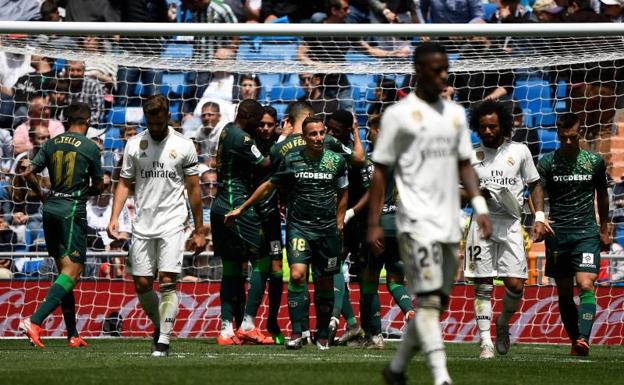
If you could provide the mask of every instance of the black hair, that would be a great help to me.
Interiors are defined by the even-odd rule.
[[[497,115],[501,132],[504,137],[511,137],[513,126],[513,116],[509,104],[497,101],[489,100],[485,100],[472,106],[470,113],[470,126],[473,131],[478,132],[480,124],[480,120],[483,116],[493,114]]]
[[[354,119],[352,113],[346,110],[342,109],[334,112],[329,116],[329,119],[332,119],[344,126],[348,128],[352,128]]]
[[[264,107],[263,105],[263,115],[266,114],[267,114],[270,116],[277,122],[277,113],[276,109],[269,105],[265,105]]]
[[[220,112],[220,106],[218,103],[210,101],[204,103],[201,108],[202,110],[206,108],[210,108],[217,111],[218,112]]]
[[[437,54],[437,53],[441,54],[446,55],[446,50],[443,45],[435,42],[427,41],[428,42],[423,42],[418,45],[414,51],[413,57],[414,65],[417,66],[422,64],[426,57],[432,54]]]
[[[290,121],[294,123],[294,121],[298,120],[300,117],[314,115],[315,111],[309,103],[304,101],[296,101],[289,104],[286,111],[286,115]]]
[[[157,95],[152,95],[147,98],[143,103],[143,110],[145,115],[156,115],[161,112],[168,114],[169,110],[169,100],[164,96],[160,94],[155,94]]]
[[[302,124],[302,129],[304,132],[307,126],[307,125],[311,124],[320,123],[324,125],[323,119],[319,117],[313,116],[309,116],[305,118]]]
[[[264,110],[263,106],[257,101],[252,99],[245,99],[239,103],[237,113],[236,120],[244,119],[248,124],[252,125],[252,127],[256,127],[261,120]],[[251,127],[240,127],[246,130],[251,129]]]
[[[89,106],[83,102],[72,102],[65,110],[65,115],[69,126],[76,124],[88,124],[90,119],[91,113]]]
[[[558,118],[556,123],[557,129],[557,131],[568,129],[569,129],[576,125],[580,123],[580,119],[578,115],[574,113],[569,112],[563,114]]]
[[[50,21],[50,15],[58,10],[59,5],[57,0],[46,0],[41,4],[40,9],[41,19],[44,21]]]

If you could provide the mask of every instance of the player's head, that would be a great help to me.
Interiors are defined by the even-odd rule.
[[[367,139],[374,145],[377,139],[379,133],[381,116],[380,114],[376,114],[370,116],[367,122]]]
[[[432,42],[423,42],[418,45],[414,51],[413,57],[416,79],[416,92],[427,98],[434,99],[447,88],[447,81],[449,66],[448,58],[444,47],[440,44]]]
[[[272,107],[267,105],[263,107],[264,111],[259,125],[256,130],[256,134],[257,138],[266,141],[272,140],[275,135],[275,132],[277,120],[277,111]]]
[[[303,137],[306,144],[307,149],[313,152],[321,152],[323,151],[325,135],[325,126],[322,119],[314,116],[310,116],[305,118],[302,124]]]
[[[164,95],[151,95],[143,103],[143,111],[144,113],[148,131],[152,137],[157,140],[161,140],[168,135],[169,101]]]
[[[247,99],[240,102],[238,106],[238,109],[235,121],[238,126],[242,129],[248,133],[255,135],[255,129],[259,126],[264,110],[262,106],[258,101],[251,99]]]
[[[556,124],[558,138],[560,142],[561,149],[566,150],[572,150],[578,148],[582,132],[580,125],[580,119],[578,115],[573,113],[565,113],[558,118]]]
[[[346,110],[338,110],[329,116],[326,124],[328,133],[336,138],[341,142],[346,143],[349,139],[349,135],[351,131],[354,121],[352,113]]]
[[[293,132],[302,132],[302,124],[305,119],[315,114],[314,110],[310,104],[304,101],[296,101],[288,105],[286,112],[286,119],[288,124],[292,125],[293,129]]]
[[[84,135],[88,130],[91,114],[88,104],[81,102],[72,102],[64,111],[67,121],[67,126],[68,130],[76,130]]]
[[[470,126],[479,136],[483,144],[487,147],[496,148],[500,146],[506,138],[510,138],[512,133],[513,117],[510,109],[508,105],[501,102],[489,100],[485,100],[475,105],[471,108],[470,119]]]

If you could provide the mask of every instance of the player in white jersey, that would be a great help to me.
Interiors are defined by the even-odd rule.
[[[406,383],[405,371],[410,360],[417,350],[422,351],[433,376],[435,385],[450,385],[452,382],[448,373],[440,323],[440,313],[446,308],[458,262],[458,246],[461,236],[459,225],[460,199],[457,187],[460,176],[478,214],[476,218],[486,239],[490,233],[487,204],[479,194],[478,179],[470,163],[471,145],[464,109],[456,103],[442,99],[440,95],[446,87],[449,64],[444,47],[436,43],[424,42],[417,47],[414,54],[414,62],[417,85],[415,92],[388,108],[382,117],[381,128],[372,157],[375,167],[371,186],[367,241],[373,253],[378,256],[383,250],[384,233],[380,223],[385,187],[389,169],[393,168],[398,191],[401,198],[397,211],[397,224],[399,247],[411,291],[417,296],[418,311],[406,326],[402,341],[391,363],[382,372],[387,384],[401,385]]]
[[[546,231],[544,212],[544,194],[539,182],[540,178],[527,145],[511,142],[513,119],[511,111],[504,103],[486,100],[472,108],[470,122],[471,128],[476,131],[481,140],[480,146],[476,148],[473,154],[472,164],[480,180],[481,194],[486,198],[492,223],[492,236],[488,239],[481,239],[478,234],[479,225],[472,220],[467,231],[464,265],[464,276],[474,281],[475,287],[474,309],[480,336],[480,358],[489,359],[494,357],[494,347],[491,337],[490,328],[492,317],[492,308],[491,301],[494,277],[502,278],[505,285],[505,294],[503,300],[503,309],[496,321],[496,349],[499,354],[506,354],[510,348],[509,331],[509,322],[514,313],[519,309],[522,299],[524,283],[528,276],[527,263],[521,219],[521,208],[524,204],[524,190],[528,187],[536,213],[532,237],[534,241],[542,241]]]
[[[124,150],[123,162],[119,183],[115,191],[112,211],[108,232],[112,238],[116,238],[119,229],[118,218],[127,199],[133,182],[136,197],[137,215],[133,223],[133,239],[128,260],[128,270],[133,276],[135,287],[141,306],[155,326],[153,356],[168,356],[170,339],[178,309],[178,299],[176,291],[176,277],[181,272],[185,239],[184,225],[188,217],[184,192],[186,186],[195,226],[192,238],[196,251],[202,251],[205,246],[205,239],[198,173],[197,154],[192,141],[185,138],[167,125],[169,110],[168,100],[160,94],[148,98],[143,105],[147,126],[147,130],[129,140]],[[157,271],[160,285],[161,300],[153,290],[153,282]]]

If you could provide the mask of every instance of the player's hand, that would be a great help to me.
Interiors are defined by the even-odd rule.
[[[480,235],[482,239],[489,239],[492,233],[492,229],[491,222],[488,214],[481,214],[476,217],[476,219],[479,229]]]
[[[191,240],[193,248],[196,255],[204,251],[205,251],[206,245],[206,238],[205,234],[203,230],[198,230],[196,229],[192,234],[192,240]]]
[[[355,213],[353,209],[350,209],[346,210],[344,218],[344,225],[346,225],[355,215]]]
[[[379,224],[374,226],[369,226],[367,232],[367,242],[373,255],[377,257],[383,253],[385,248],[384,241],[385,238],[383,229]]]
[[[344,238],[344,222],[342,223],[337,222],[337,228],[339,235],[340,239],[343,240]]]
[[[226,226],[230,227],[234,225],[235,224],[235,220],[243,214],[242,210],[240,208],[236,208],[225,215],[224,222]]]
[[[490,199],[492,198],[491,194],[489,190],[485,188],[481,188],[480,191],[480,195],[484,197],[486,199]]]
[[[118,221],[117,219],[113,219],[111,218],[110,222],[107,228],[107,235],[112,239],[116,240],[120,239],[120,236],[118,230],[119,224],[118,226]]]
[[[531,237],[533,242],[542,242],[547,235],[552,235],[553,233],[552,229],[543,222],[539,221],[535,221],[533,225],[532,231],[532,235]]]
[[[600,230],[600,243],[601,251],[610,251],[611,247],[611,243],[612,243],[610,235],[608,228],[605,228]]]

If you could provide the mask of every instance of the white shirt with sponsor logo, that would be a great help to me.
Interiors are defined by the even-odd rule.
[[[496,149],[489,148],[481,145],[474,150],[471,162],[480,180],[481,186],[486,188],[491,184],[505,187],[510,191],[521,207],[524,203],[524,190],[526,185],[539,180],[539,174],[533,162],[532,156],[527,146],[523,144],[507,141]],[[507,211],[493,199],[488,199],[487,202],[491,214],[496,215],[507,215]]]
[[[440,99],[431,105],[417,97],[413,92],[406,97],[387,109],[381,120],[381,128],[372,157],[375,163],[394,167],[394,175],[400,199],[397,209],[397,228],[399,232],[411,232],[431,241],[452,243],[459,242],[461,235],[459,224],[460,202],[458,184],[458,160],[470,160],[472,148],[464,109],[457,103]]]
[[[121,177],[135,180],[136,209],[137,213],[133,223],[133,235],[138,238],[162,238],[182,230],[187,219],[185,191],[185,176],[198,175],[198,164],[197,155],[193,142],[170,128],[168,136],[160,142],[154,141],[147,130],[128,140],[124,153]]]

